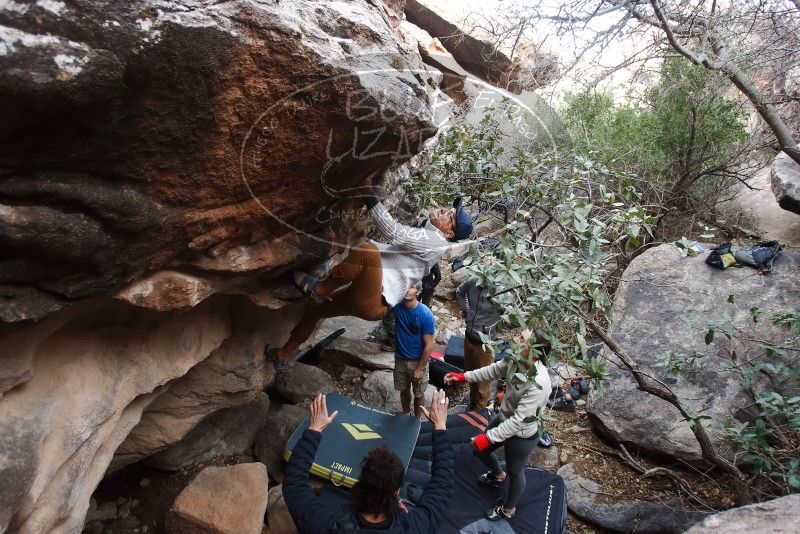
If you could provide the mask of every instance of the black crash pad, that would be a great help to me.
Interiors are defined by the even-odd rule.
[[[485,423],[491,419],[491,413],[485,409],[448,416],[447,432],[456,450],[453,498],[436,532],[448,534],[561,534],[565,531],[567,514],[566,489],[562,478],[556,474],[534,467],[526,467],[526,489],[518,504],[516,517],[508,521],[488,522],[483,515],[503,495],[506,488],[491,488],[477,484],[476,478],[487,469],[473,454],[468,444],[471,438],[485,430]],[[423,487],[431,478],[431,451],[432,425],[426,422],[422,424],[412,458],[408,466],[401,495],[409,509],[419,500]],[[327,508],[333,509],[343,506],[350,506],[350,490],[326,485],[319,496]]]
[[[368,452],[377,447],[386,446],[398,455],[405,467],[407,467],[420,430],[420,421],[410,416],[392,413],[370,407],[338,394],[327,394],[326,401],[328,412],[340,411],[338,416],[325,430],[310,472],[327,479],[336,485],[353,486],[359,479],[361,461]],[[288,440],[283,457],[288,461],[294,447],[309,424],[306,418]]]

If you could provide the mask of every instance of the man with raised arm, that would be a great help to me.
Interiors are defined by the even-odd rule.
[[[395,533],[411,533],[426,534],[435,532],[444,512],[449,505],[453,491],[454,451],[445,431],[449,401],[442,390],[433,393],[430,407],[422,411],[434,425],[433,442],[432,477],[424,488],[419,504],[409,511],[400,503],[399,494],[403,483],[404,467],[398,457],[390,450],[384,447],[374,449],[362,460],[360,480],[353,488],[354,504],[331,510],[321,503],[309,484],[309,472],[326,427],[333,422],[339,412],[328,414],[324,395],[319,394],[311,404],[309,425],[295,447],[286,467],[283,483],[283,497],[300,534],[323,534],[333,532],[370,532],[383,530]]]

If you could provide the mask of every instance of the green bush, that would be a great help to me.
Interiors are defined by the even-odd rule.
[[[647,194],[647,203],[670,205],[700,205],[707,207],[740,178],[749,177],[753,148],[749,142],[746,127],[747,109],[739,103],[727,97],[729,83],[703,68],[692,65],[678,58],[670,58],[664,61],[659,82],[647,91],[641,102],[634,104],[615,104],[611,96],[601,92],[584,92],[569,98],[563,115],[577,151],[589,155],[609,167],[638,177],[637,186]]]

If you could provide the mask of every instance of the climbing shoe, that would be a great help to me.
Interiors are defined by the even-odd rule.
[[[271,361],[274,368],[277,372],[281,372],[284,368],[287,362],[283,360],[277,358],[278,347],[270,347],[270,345],[266,345],[264,351],[264,356],[267,361]]]
[[[292,274],[293,282],[296,288],[300,290],[305,295],[309,297],[318,304],[322,304],[325,300],[317,295],[316,290],[319,283],[319,280],[300,271],[294,271]]]
[[[549,399],[552,400],[559,398],[562,398],[564,395],[563,391],[560,387],[556,386],[551,391],[550,396],[549,394]]]
[[[538,446],[546,448],[552,447],[553,443],[553,439],[551,435],[547,431],[543,431],[539,439]]]
[[[503,519],[510,519],[514,517],[515,511],[510,513],[506,511],[501,502],[490,509],[486,511],[485,516],[487,520],[493,521],[497,521]]]
[[[505,479],[500,480],[495,477],[491,471],[488,471],[477,478],[477,483],[484,485],[497,488],[501,487]]]

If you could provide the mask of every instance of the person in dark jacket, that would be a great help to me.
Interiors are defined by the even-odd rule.
[[[471,371],[495,363],[494,355],[490,349],[484,347],[480,336],[481,332],[496,341],[498,337],[498,328],[501,318],[500,309],[490,300],[488,289],[480,285],[477,277],[470,277],[461,284],[456,290],[457,301],[465,319],[464,360],[464,371]],[[470,409],[482,409],[488,406],[490,398],[490,382],[480,382],[470,383]]]
[[[431,270],[429,274],[422,278],[422,291],[419,298],[420,302],[421,302],[430,308],[435,289],[442,279],[441,269],[438,263],[431,268]]]
[[[353,489],[355,503],[334,511],[324,506],[309,485],[309,472],[322,437],[322,432],[336,417],[338,412],[328,415],[324,396],[319,394],[311,404],[309,425],[295,447],[285,470],[283,485],[283,497],[300,534],[314,534],[352,532],[426,533],[435,532],[443,514],[449,504],[453,491],[454,451],[445,431],[449,401],[443,391],[435,391],[432,397],[430,408],[422,411],[434,424],[432,476],[422,493],[420,504],[407,511],[399,501],[403,467],[396,455],[385,448],[375,449],[367,455],[362,463],[362,477]]]

